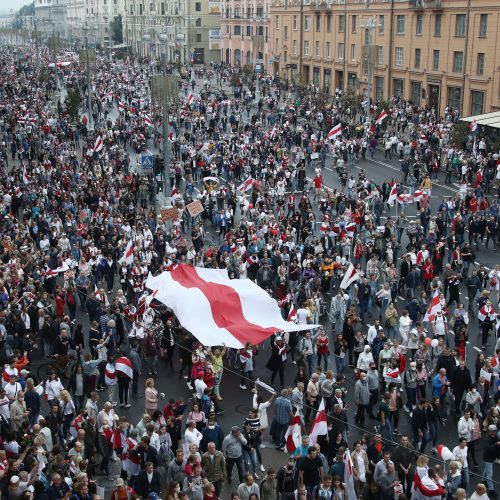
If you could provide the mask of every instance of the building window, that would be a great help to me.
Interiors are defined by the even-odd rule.
[[[241,35],[241,27],[240,25],[236,25],[234,26],[234,30],[233,34],[236,35]]]
[[[422,91],[422,86],[421,82],[416,81],[412,81],[411,84],[411,100],[413,105],[420,106],[421,95]]]
[[[264,16],[264,11],[263,7],[257,7],[256,10],[256,17],[261,18],[265,17]]]
[[[488,15],[486,14],[481,14],[480,19],[480,23],[479,36],[481,37],[485,37],[487,33],[487,27]]]
[[[315,18],[315,30],[316,32],[320,32],[321,24],[321,17],[320,15],[316,15]]]
[[[433,71],[438,71],[439,69],[439,65],[440,51],[438,50],[434,50],[433,53],[433,60],[432,67]]]
[[[405,16],[403,15],[397,15],[397,19],[396,17],[397,23],[397,34],[404,34],[405,30]]]
[[[423,23],[423,16],[422,14],[418,14],[416,18],[416,35],[422,35]]]
[[[201,18],[196,18],[195,22],[195,26],[200,27],[202,26],[202,22]]]
[[[256,35],[263,36],[264,34],[264,27],[262,26],[257,26],[256,29]],[[267,40],[267,35],[266,37],[266,42]],[[267,28],[266,26],[266,30],[267,32]]]
[[[397,97],[403,97],[404,91],[404,80],[402,79],[394,79],[394,95]]]
[[[403,48],[401,47],[396,47],[395,56],[395,65],[398,66],[403,66],[403,53],[404,55]]]
[[[284,62],[287,63],[288,61],[288,52],[286,51],[284,51]]]
[[[202,35],[198,33],[196,35],[196,41],[197,43],[201,43],[202,41]]]
[[[275,29],[279,29],[279,17],[277,14],[275,17]]]
[[[414,65],[415,69],[420,69],[421,59],[421,50],[420,48],[416,48],[415,51],[415,60]]]
[[[197,12],[201,12],[201,2],[196,2],[195,5],[195,11]]]
[[[378,24],[379,31],[379,35],[383,35],[385,31],[385,17],[386,16],[383,15],[379,16],[379,26]]]
[[[448,87],[448,100],[447,104],[449,108],[454,109],[460,109],[461,101],[461,93],[462,91],[460,87]]]
[[[466,28],[466,15],[464,14],[457,14],[455,18],[455,36],[459,36],[461,37],[465,36]]]
[[[320,41],[316,41],[315,44],[315,57],[320,57]]]
[[[310,15],[309,17],[308,15],[304,17],[304,30],[306,31],[310,31]]]
[[[478,53],[477,58],[477,70],[476,68],[477,75],[483,75],[484,73],[485,53]]]
[[[356,60],[356,46],[355,44],[351,44],[351,60],[354,61]]]
[[[297,17],[295,14],[293,17],[292,24],[293,30],[297,30]]]
[[[331,15],[327,15],[326,18],[326,32],[330,33],[331,31],[332,17]]]
[[[310,41],[306,40],[304,42],[304,55],[307,56],[309,55],[309,42]]]
[[[439,37],[437,36],[441,36],[442,14],[437,14],[436,16],[435,14],[434,25],[434,36]]]
[[[461,73],[463,70],[463,52],[459,51],[455,51],[453,54],[453,72],[457,73]]]
[[[327,58],[330,58],[331,56],[331,44],[330,42],[326,42],[325,47],[325,54]]]
[[[226,34],[230,34],[230,28],[231,28],[229,24],[227,24],[226,27]]]
[[[338,18],[338,29],[339,33],[343,33],[345,30],[345,17],[344,15],[340,15]]]
[[[313,67],[313,83],[315,86],[319,86],[320,84],[320,68],[318,67]]]
[[[288,25],[285,25],[284,28],[284,40],[287,41],[288,39]]]
[[[246,28],[246,36],[250,37],[254,34],[252,32],[253,30],[253,26],[251,26],[247,25]]]
[[[234,18],[241,18],[241,12],[239,7],[235,7],[234,12]]]
[[[352,15],[351,18],[351,31],[352,33],[356,33],[357,21],[357,17],[356,15]]]
[[[277,37],[275,40],[275,51],[278,55],[279,51],[279,40]]]
[[[344,43],[340,42],[338,44],[338,59],[342,59],[343,60],[345,56],[345,47]]]
[[[326,93],[329,93],[330,88],[331,84],[331,70],[329,69],[324,69],[324,75],[323,84],[323,88]]]
[[[471,115],[479,115],[484,113],[484,104],[485,92],[472,90],[471,93]]]
[[[293,54],[293,55],[297,55],[297,40],[293,40],[292,48]]]
[[[379,65],[383,65],[384,63],[384,54],[383,47],[381,46],[377,46],[377,64]]]
[[[380,101],[382,101],[384,96],[384,77],[379,76],[375,76],[375,98]]]

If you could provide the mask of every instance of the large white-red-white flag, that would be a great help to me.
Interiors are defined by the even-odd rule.
[[[318,327],[319,325],[299,325],[284,320],[277,302],[255,283],[248,279],[230,279],[226,269],[197,268],[180,264],[156,277],[150,276],[146,281],[146,288],[158,291],[155,298],[173,310],[181,325],[189,331],[204,345],[210,346],[224,344],[228,347],[241,348],[248,342],[259,344],[274,334],[280,332],[303,331]]]
[[[319,407],[309,435],[310,444],[313,445],[317,443],[317,437],[323,435],[327,435],[328,431],[327,424],[327,419],[325,411],[325,403],[323,397]]]
[[[341,134],[342,128],[341,124],[340,123],[336,125],[329,131],[327,138],[328,136],[328,139],[334,139],[339,135]]]
[[[237,187],[237,190],[241,192],[245,192],[249,190],[253,187],[254,180],[253,178],[249,178],[247,179]]]
[[[436,290],[423,319],[424,323],[426,321],[432,322],[435,318],[437,313],[442,311],[442,307],[438,291]]]
[[[347,289],[351,284],[359,279],[359,275],[351,262],[339,286],[343,289]]]
[[[194,100],[194,95],[190,92],[187,98],[187,101],[188,105],[191,105]]]
[[[425,194],[426,193],[422,190],[416,190],[414,193],[413,198],[415,202],[419,202]]]
[[[301,418],[298,410],[297,409],[290,422],[289,427],[286,432],[285,437],[285,447],[287,452],[290,453],[294,452],[301,444]]]
[[[382,110],[382,111],[378,117],[375,123],[377,124],[381,124],[385,118],[387,118],[388,115],[386,111],[384,110]]]
[[[413,198],[411,194],[409,193],[401,193],[403,194],[399,195],[397,199],[398,203],[403,205],[405,204],[409,204],[413,203]]]
[[[397,189],[397,185],[398,184],[394,183],[391,189],[387,202],[389,206],[393,206],[395,202],[397,199],[398,194]]]
[[[126,263],[128,265],[132,265],[133,264],[134,256],[134,249],[132,240],[130,240],[127,244],[125,248],[124,252],[122,256],[118,261],[119,265],[120,264]]]
[[[345,498],[349,499],[353,499],[358,498],[355,491],[354,482],[353,465],[349,449],[347,448],[343,456],[344,468],[344,485],[346,492]]]

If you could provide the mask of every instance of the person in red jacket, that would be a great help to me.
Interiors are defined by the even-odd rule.
[[[429,257],[425,260],[423,267],[423,274],[425,289],[428,292],[430,289],[430,285],[434,277],[434,265]]]

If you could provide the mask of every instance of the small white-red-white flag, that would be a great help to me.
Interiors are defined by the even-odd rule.
[[[382,111],[378,117],[375,123],[378,125],[382,123],[385,118],[387,118],[388,115],[385,110],[382,110]]]
[[[125,108],[125,103],[121,101],[119,101],[118,106],[119,110],[123,111]]]
[[[347,289],[351,284],[359,279],[359,275],[351,262],[339,286],[343,289]]]
[[[133,264],[134,254],[134,249],[132,240],[130,240],[127,244],[125,248],[124,252],[122,256],[118,261],[119,265],[120,264],[126,263],[128,265],[132,265]]]
[[[251,189],[253,185],[254,181],[254,179],[252,178],[248,178],[241,184],[237,187],[237,190],[241,192],[245,192]]]
[[[325,411],[325,405],[323,397],[319,407],[309,435],[310,444],[313,445],[317,443],[318,436],[323,435],[327,435],[328,431],[327,426],[327,419]]]
[[[102,303],[106,306],[109,306],[110,304],[107,296],[105,292],[101,293],[101,292],[97,286],[96,284],[95,287],[95,296],[98,301]]]
[[[403,205],[404,204],[409,204],[413,203],[413,198],[411,194],[409,193],[404,193],[400,195],[399,195],[397,199],[398,203]]]
[[[344,478],[345,498],[352,499],[358,498],[355,490],[354,483],[353,465],[349,450],[347,447],[343,456],[344,468]]]
[[[287,321],[294,321],[296,320],[297,310],[296,306],[293,304],[289,311],[287,318]]]
[[[473,119],[469,126],[471,132],[475,132],[477,130],[478,126],[476,119]]]
[[[336,125],[329,131],[327,138],[331,140],[331,139],[335,139],[338,135],[340,135],[342,131],[342,127],[340,123]]]
[[[101,137],[99,135],[96,139],[95,144],[93,150],[94,153],[96,153],[102,150],[103,146],[103,141]]]
[[[188,105],[191,105],[194,100],[194,96],[191,92],[188,94],[187,101]]]
[[[441,312],[442,311],[442,307],[438,291],[436,290],[427,310],[423,320],[424,322],[428,321],[431,322],[435,319],[437,312]]]
[[[425,193],[423,190],[416,190],[414,193],[413,198],[415,202],[419,202],[421,200]]]
[[[146,115],[144,117],[144,123],[149,127],[153,128],[154,126],[154,125],[150,117]]]
[[[350,237],[351,239],[354,235],[356,230],[356,226],[355,222],[353,222],[348,224],[347,224],[344,229],[346,233],[346,236]]]
[[[290,422],[290,423],[285,435],[285,448],[288,453],[294,452],[301,444],[301,419],[298,409],[296,411]]]
[[[391,189],[387,202],[389,206],[394,206],[394,204],[397,199],[398,194],[397,193],[397,185],[398,184],[394,183]]]

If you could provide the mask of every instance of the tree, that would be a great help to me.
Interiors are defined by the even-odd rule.
[[[123,32],[122,17],[123,16],[119,15],[114,17],[110,24],[111,31],[112,35],[112,40],[117,44],[122,44],[123,42]]]
[[[68,89],[67,96],[65,100],[65,111],[71,119],[73,121],[77,121],[79,117],[79,110],[81,98],[80,95],[80,91],[78,87]]]

